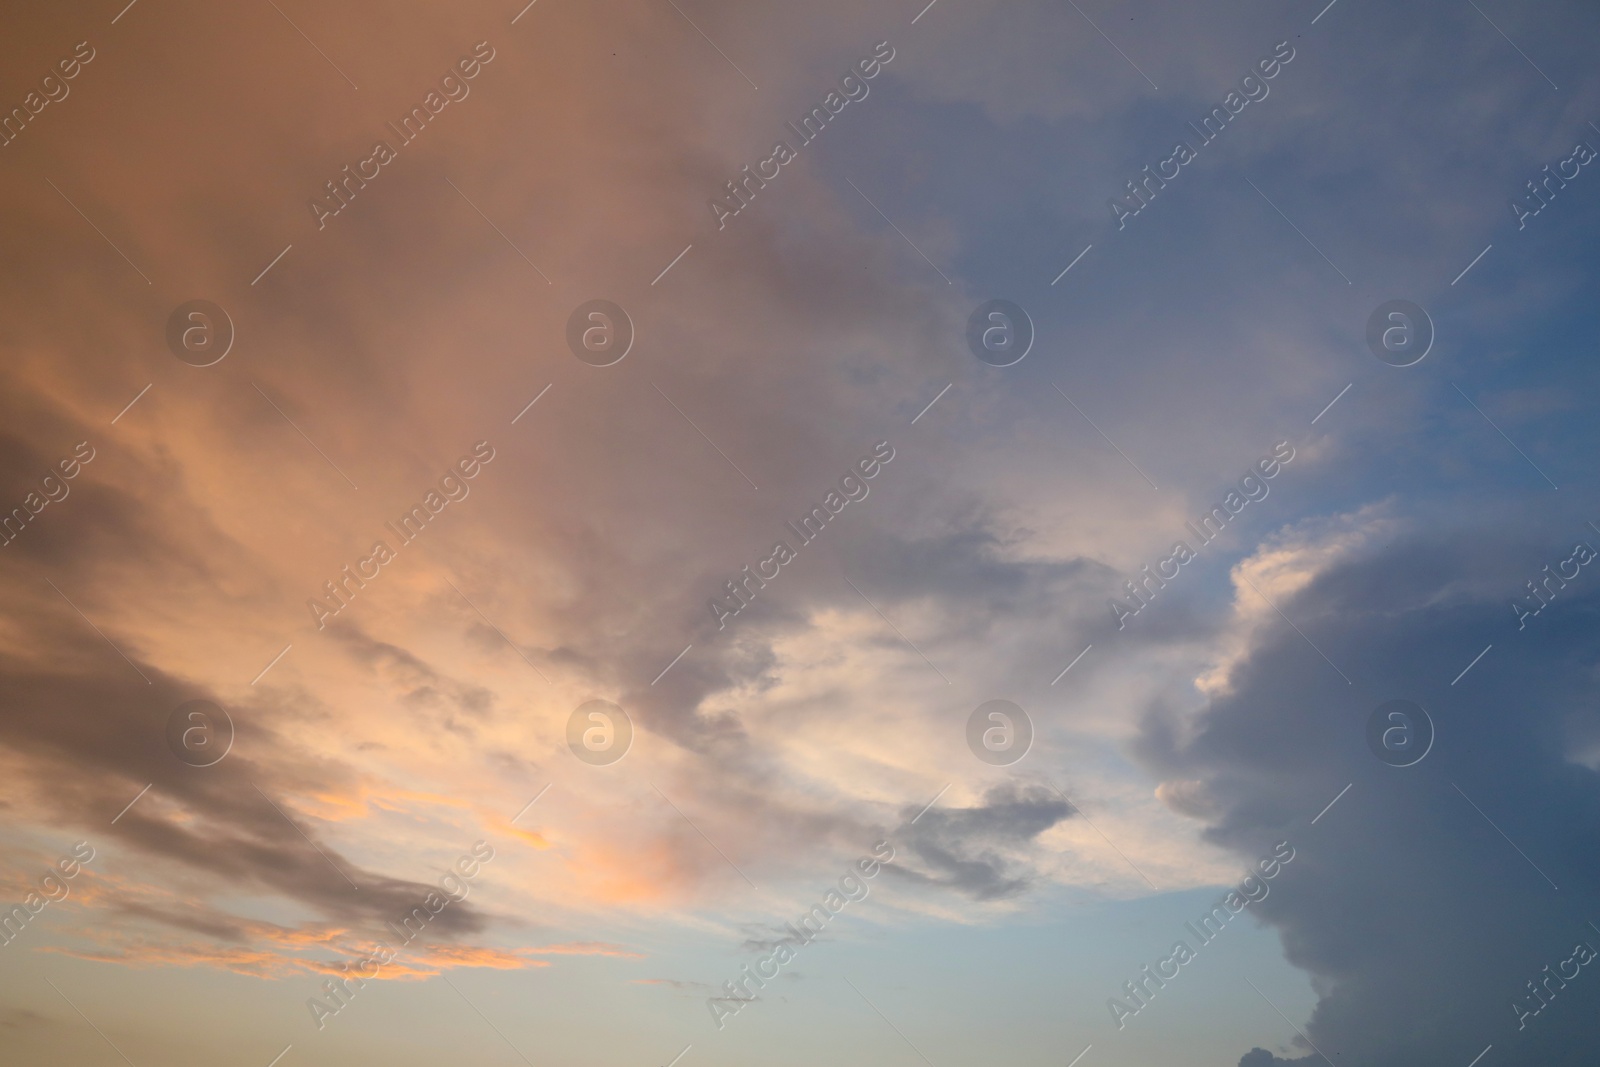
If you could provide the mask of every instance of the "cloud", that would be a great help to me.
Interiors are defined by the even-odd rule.
[[[539,946],[524,950],[533,955],[571,955],[604,956],[633,959],[642,959],[646,957],[642,954],[630,951],[622,946],[610,943],[593,941],[585,941]]]
[[[1313,14],[1268,5],[1121,10],[1105,35],[1061,4],[939,5],[918,22],[860,3],[749,6],[698,0],[691,13],[762,85],[757,93],[666,4],[540,5],[513,29],[503,14],[357,2],[324,13],[314,35],[362,87],[356,94],[270,11],[133,9],[66,100],[9,149],[13,222],[0,292],[0,506],[9,507],[81,439],[100,455],[11,545],[0,653],[0,771],[8,822],[114,848],[119,877],[88,873],[51,948],[130,966],[210,966],[269,977],[325,967],[430,892],[437,871],[480,835],[504,848],[471,900],[449,906],[395,976],[423,977],[451,966],[530,967],[579,953],[626,960],[639,930],[673,922],[757,943],[744,881],[799,886],[888,836],[904,906],[963,922],[971,900],[1004,912],[1054,885],[1143,887],[1099,841],[1064,860],[1074,812],[1046,785],[978,779],[958,725],[980,701],[1009,693],[1042,712],[1033,770],[1117,810],[1116,840],[1167,887],[1206,882],[1216,848],[1253,855],[1358,779],[1316,831],[1336,843],[1290,872],[1326,915],[1277,891],[1265,910],[1327,991],[1313,1034],[1351,1057],[1442,1049],[1449,1007],[1408,1023],[1397,1003],[1484,1005],[1468,974],[1513,984],[1554,950],[1497,839],[1455,792],[1404,793],[1442,768],[1532,854],[1571,858],[1593,840],[1539,823],[1537,811],[1582,820],[1600,735],[1584,710],[1581,638],[1550,615],[1509,665],[1502,642],[1458,688],[1443,685],[1505,620],[1535,537],[1484,521],[1518,458],[1424,368],[1378,384],[1357,339],[1372,287],[1398,277],[1437,301],[1547,151],[1584,125],[1592,88],[1555,95],[1465,6]],[[1564,437],[1591,391],[1584,351],[1525,328],[1586,293],[1557,250],[1510,260],[1527,271],[1439,309],[1465,389],[1538,460],[1582,465]],[[1252,553],[1227,575],[1200,573],[1113,641],[1104,600],[1264,449],[1349,384],[1317,441],[1216,551]],[[1111,230],[1104,202],[1278,38],[1301,50],[1267,99],[1125,233]],[[705,201],[870,45],[888,35],[901,52],[864,101],[722,232]],[[320,230],[306,208],[471,42],[488,37],[499,53],[460,101]],[[706,604],[880,438],[898,458],[726,631]],[[306,608],[477,440],[498,450],[471,488],[321,630]],[[1409,778],[1369,764],[1358,733],[1368,705],[1397,692],[1439,707],[1440,749]],[[1036,313],[1040,344],[1003,375],[965,351],[965,316],[993,293],[1014,293]],[[166,315],[197,294],[227,305],[239,343],[215,368],[186,367],[165,350]],[[161,742],[167,715],[191,698],[216,700],[235,718],[236,748],[213,769],[182,766]],[[566,349],[567,316],[600,294],[627,305],[640,341],[614,369],[583,365]],[[566,746],[568,715],[595,696],[628,709],[635,747],[609,770],[579,765]],[[1502,23],[1552,70],[1584,70],[1592,17],[1567,5]],[[76,12],[42,7],[0,46],[9,70],[82,36]],[[1341,281],[1282,224],[1287,216],[1360,281],[1351,305],[1326,296]],[[1263,530],[1388,492],[1385,502],[1257,542]],[[1250,578],[1354,680],[1350,688],[1241,579]],[[1149,703],[1137,750],[1163,777],[1156,794],[1119,753]],[[1458,478],[1471,499],[1429,511],[1414,499]],[[1372,900],[1430,912],[1410,936]],[[1439,853],[1444,840],[1480,845],[1487,870]],[[1549,349],[1539,384],[1495,382]],[[1096,247],[1059,289],[1048,280],[1091,241]],[[1049,681],[1092,641],[1096,648],[1057,689]],[[1440,979],[1382,945],[1441,961]],[[1360,850],[1337,827],[1367,811]],[[1394,825],[1364,808],[1389,788]],[[1536,1020],[1551,1034],[1572,994]],[[908,819],[948,781],[945,804]]]
[[[681,993],[685,993],[695,997],[715,997],[719,991],[707,983],[674,979],[656,978],[630,979],[628,984],[651,985],[660,985],[669,987]]]
[[[1245,857],[1286,838],[1298,848],[1297,862],[1259,912],[1280,933],[1289,962],[1310,972],[1320,1000],[1304,1031],[1324,1054],[1377,1067],[1469,1061],[1488,1045],[1519,1062],[1577,1064],[1591,1061],[1598,1050],[1581,988],[1565,990],[1536,1016],[1524,1019],[1513,1005],[1582,941],[1600,946],[1600,935],[1588,924],[1600,869],[1592,847],[1600,828],[1600,776],[1575,758],[1595,729],[1588,696],[1594,680],[1592,637],[1600,590],[1577,587],[1539,629],[1518,632],[1508,605],[1521,586],[1522,564],[1549,536],[1518,522],[1442,533],[1419,524],[1402,532],[1371,515],[1314,524],[1267,547],[1239,568],[1301,574],[1278,606],[1305,631],[1250,622],[1250,644],[1231,669],[1230,684],[1197,709],[1153,708],[1141,745],[1142,754],[1165,773],[1170,798],[1206,797],[1205,804],[1187,803],[1210,839]],[[1415,700],[1430,712],[1438,736],[1424,762],[1401,770],[1377,761],[1364,742],[1367,715],[1392,696]],[[1241,1067],[1321,1061],[1314,1050],[1287,1062],[1259,1048],[1241,1058]],[[1456,685],[1451,680],[1491,640],[1494,650]],[[1310,647],[1312,643],[1353,677],[1348,687]],[[1350,793],[1318,817],[1348,782]]]
[[[890,876],[922,886],[952,890],[977,901],[1004,900],[1024,892],[1033,881],[1022,853],[1039,835],[1073,814],[1070,806],[1061,796],[1044,786],[1006,783],[991,787],[978,806],[970,808],[935,808],[922,813],[915,823],[909,823],[897,834],[911,857],[896,857],[896,862],[883,868]]]

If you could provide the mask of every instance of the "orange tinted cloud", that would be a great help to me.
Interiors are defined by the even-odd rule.
[[[643,954],[632,952],[612,943],[592,941],[581,941],[545,946],[527,950],[538,955],[594,955],[638,959],[646,958]]]
[[[379,977],[390,977],[389,971],[398,965],[401,971],[392,977],[424,977],[447,970],[466,968],[484,968],[502,970],[512,970],[552,966],[549,961],[533,958],[529,950],[504,950],[477,946],[455,945],[426,946],[416,952],[407,952],[383,968]]]
[[[579,847],[571,865],[571,872],[587,895],[600,903],[619,905],[662,905],[674,899],[694,881],[694,873],[674,841],[659,839],[632,843],[626,849],[614,851],[607,847],[591,845]]]
[[[41,950],[98,962],[113,962],[136,968],[210,966],[253,977],[279,979],[302,973],[314,973],[322,969],[307,961],[269,949],[251,948],[228,948],[196,943],[181,944],[140,940],[116,949],[95,950],[46,945]]]
[[[540,832],[507,825],[506,832],[507,832],[537,849],[544,850],[551,848],[551,842]]]
[[[208,966],[260,978],[281,979],[303,974],[342,975],[352,960],[364,958],[366,949],[342,937],[336,939],[319,930],[262,930],[261,944],[249,946],[227,946],[194,941],[117,936],[106,939],[114,945],[98,949],[47,945],[43,950],[97,962],[113,962],[139,968]],[[641,957],[601,943],[508,950],[478,945],[412,945],[378,971],[377,979],[406,980],[425,979],[449,970],[475,968],[514,970],[552,966],[540,955],[557,954]],[[310,958],[295,953],[298,949],[330,946],[344,954],[340,959]]]

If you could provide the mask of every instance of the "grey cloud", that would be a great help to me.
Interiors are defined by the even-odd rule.
[[[978,901],[1008,899],[1025,891],[1034,881],[1027,862],[1018,855],[1043,832],[1072,815],[1071,807],[1056,793],[1043,785],[1008,782],[990,788],[980,805],[972,808],[931,808],[897,830],[893,839],[898,849],[902,843],[909,857],[901,855],[883,870],[890,876],[920,886],[949,890]]]
[[[1525,556],[1539,551],[1524,533],[1457,527],[1448,538],[1424,532],[1372,549],[1329,570],[1281,607],[1356,683],[1346,687],[1297,633],[1281,625],[1267,629],[1235,675],[1235,692],[1212,702],[1185,728],[1176,707],[1152,710],[1140,753],[1164,774],[1208,796],[1206,837],[1252,861],[1275,841],[1289,840],[1298,854],[1257,912],[1280,932],[1289,961],[1310,972],[1321,997],[1306,1032],[1321,1050],[1338,1060],[1390,1067],[1467,1063],[1490,1043],[1510,1061],[1573,1065],[1593,1062],[1599,1049],[1583,975],[1521,1030],[1511,1003],[1584,940],[1600,948],[1600,935],[1590,925],[1600,885],[1600,775],[1575,762],[1574,722],[1593,732],[1594,636],[1600,593],[1576,589],[1521,634],[1508,606]],[[1395,769],[1379,762],[1365,749],[1365,719],[1379,703],[1399,695],[1427,707],[1438,731],[1433,752],[1415,768]],[[1241,1067],[1321,1060],[1315,1053],[1285,1062],[1258,1048],[1241,1059]],[[1494,650],[1455,686],[1450,680],[1491,640]],[[1351,791],[1313,826],[1310,822],[1348,782]]]
[[[210,694],[169,677],[153,664],[140,664],[153,685],[129,684],[125,665],[69,621],[62,611],[46,617],[58,630],[58,648],[70,653],[81,646],[87,667],[59,671],[0,657],[0,744],[29,757],[16,784],[60,825],[72,826],[92,842],[111,838],[159,863],[175,863],[219,888],[265,890],[295,900],[327,918],[376,932],[384,921],[405,915],[437,887],[364,869],[326,842],[313,846],[319,835],[312,821],[295,815],[286,796],[297,789],[351,784],[343,769],[296,758],[293,745],[260,722],[255,709],[234,707],[235,750],[217,766],[201,769],[184,766],[164,746],[166,717],[182,701]],[[208,919],[129,903],[129,913],[147,920],[183,926],[229,940],[238,933],[219,912]],[[428,928],[448,936],[481,930],[486,918],[469,902],[459,902],[437,915]],[[148,782],[161,800],[178,803],[195,818],[178,822],[157,814],[154,800],[143,799],[111,826],[110,821]],[[268,752],[267,763],[250,754]]]

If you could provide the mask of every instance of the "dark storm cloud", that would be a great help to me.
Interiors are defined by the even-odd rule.
[[[1523,1018],[1513,1001],[1533,1002],[1527,983],[1556,970],[1581,941],[1600,947],[1594,927],[1600,875],[1600,775],[1574,761],[1594,734],[1600,589],[1586,573],[1522,633],[1509,605],[1546,543],[1478,526],[1443,535],[1413,534],[1332,567],[1281,607],[1355,683],[1347,686],[1287,626],[1271,626],[1234,673],[1234,692],[1213,701],[1190,724],[1173,708],[1151,714],[1140,750],[1170,777],[1201,782],[1214,818],[1205,835],[1245,857],[1275,840],[1293,840],[1300,858],[1259,912],[1280,931],[1289,961],[1310,972],[1321,999],[1305,1032],[1335,1062],[1391,1067],[1463,1066],[1492,1042],[1498,1062],[1589,1065],[1600,1055],[1600,975],[1585,967],[1539,1014]],[[1364,732],[1371,711],[1394,696],[1414,700],[1430,712],[1438,734],[1432,753],[1413,768],[1390,768],[1367,750]],[[1321,1061],[1316,1051],[1286,1062],[1259,1048],[1240,1060],[1242,1067]],[[1491,641],[1494,649],[1454,686],[1450,681]],[[1348,783],[1351,791],[1313,826],[1309,823]]]

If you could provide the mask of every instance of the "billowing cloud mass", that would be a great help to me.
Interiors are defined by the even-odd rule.
[[[1250,572],[1303,570],[1304,583],[1278,604],[1300,621],[1304,637],[1280,626],[1259,634],[1229,672],[1228,688],[1196,715],[1171,707],[1152,711],[1140,747],[1151,763],[1202,787],[1209,800],[1206,836],[1245,853],[1271,838],[1297,840],[1297,865],[1259,909],[1281,936],[1289,962],[1310,972],[1321,997],[1295,1057],[1281,1058],[1259,1049],[1240,1061],[1243,1067],[1319,1061],[1322,1055],[1375,1064],[1445,1063],[1493,1044],[1518,1062],[1578,1063],[1592,1060],[1594,1034],[1581,979],[1596,938],[1590,901],[1599,871],[1590,849],[1600,817],[1592,709],[1594,591],[1560,588],[1561,612],[1520,629],[1505,590],[1517,590],[1521,558],[1536,558],[1543,539],[1523,521],[1492,528],[1462,522],[1448,540],[1423,526],[1370,538],[1387,524],[1371,516],[1276,538],[1236,570],[1243,602]],[[1364,720],[1389,697],[1413,701],[1425,708],[1434,730],[1433,750],[1412,768],[1374,762],[1363,739]],[[1331,670],[1315,671],[1318,650],[1362,682],[1346,687]],[[1348,784],[1349,792],[1312,827],[1305,823]],[[1455,683],[1459,671],[1487,644],[1486,657]]]
[[[487,1050],[551,1060],[729,1065],[770,1057],[1076,1064],[1593,1063],[1600,732],[1595,715],[1594,265],[1600,98],[1589,53],[1600,15],[1585,5],[1286,3],[731,3],[724,0],[203,6],[124,1],[10,14],[0,45],[0,178],[7,222],[0,271],[0,1042],[28,1062],[431,1062]],[[1124,983],[1282,840],[1297,856],[1229,940],[1156,989]],[[1426,708],[1433,743],[1402,767],[1368,720],[1390,699]],[[829,923],[811,939],[792,925],[818,907]],[[1135,996],[1137,1027],[1105,1008]]]

